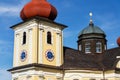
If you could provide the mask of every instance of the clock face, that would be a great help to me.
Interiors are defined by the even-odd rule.
[[[26,51],[22,51],[20,57],[21,61],[25,61],[25,60],[27,56],[27,55]]]
[[[48,50],[46,53],[46,56],[47,60],[52,61],[53,61],[54,57],[54,55],[52,51]]]

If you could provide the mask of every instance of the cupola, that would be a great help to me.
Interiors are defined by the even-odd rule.
[[[57,16],[57,12],[56,8],[49,3],[48,4],[47,0],[31,0],[31,2],[27,3],[23,8],[21,11],[20,16],[22,20],[26,20],[33,17],[38,16],[50,19],[51,20],[55,20],[56,16]]]
[[[94,25],[92,18],[92,13],[88,14],[90,15],[90,21],[89,25],[80,32],[78,36],[90,34],[101,34],[105,35],[104,31],[97,26]]]
[[[77,40],[78,46],[78,50],[82,52],[82,53],[89,54],[99,54],[97,53],[101,54],[99,53],[104,53],[104,51],[105,51],[107,47],[106,46],[106,39],[105,38],[106,36],[103,30],[98,27],[99,26],[94,25],[92,18],[92,13],[90,13],[90,22],[88,26],[86,27],[81,31],[80,32],[78,36],[78,42]]]

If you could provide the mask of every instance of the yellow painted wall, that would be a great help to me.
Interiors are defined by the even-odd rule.
[[[63,50],[62,35],[62,31],[59,26],[59,25],[52,24],[52,23],[50,24],[44,23],[47,24],[42,26],[46,26],[49,28],[44,28],[44,30],[42,34],[42,51],[43,49],[42,55],[43,61],[42,65],[43,64],[49,65],[56,66],[56,60],[59,59],[55,56],[59,53],[56,53],[56,40],[57,32],[58,31],[54,30],[58,28],[60,30],[60,34],[59,39],[60,43],[59,48],[60,54],[59,58],[60,56],[60,64],[64,63],[63,62]],[[16,33],[20,34],[19,35],[19,50],[17,54],[16,52],[16,45],[14,45],[14,58],[13,63],[14,61],[13,65],[14,67],[19,66],[20,66],[24,65],[29,64],[29,40],[30,35],[29,34],[29,27],[28,29],[24,28],[26,29],[22,28],[24,29]],[[32,59],[31,63],[39,63],[40,58],[39,57],[38,55],[40,54],[39,51],[40,47],[39,45],[40,41],[39,38],[40,40],[39,36],[40,38],[39,32],[40,34],[40,28],[37,26],[35,26],[31,28],[32,30]],[[47,50],[51,50],[54,54],[54,60],[52,61],[47,60],[46,56],[46,52]],[[49,30],[52,34],[52,44],[47,44],[47,33]],[[27,57],[25,61],[21,61],[20,56],[23,50],[25,50],[27,53]],[[27,43],[23,45],[22,42],[23,32],[25,31],[27,36],[26,42]],[[14,44],[17,44],[16,39],[17,41],[16,36],[15,34],[14,38],[15,36]],[[18,59],[15,58],[17,58],[16,56],[18,55],[19,56]],[[17,61],[15,60],[19,60]],[[37,24],[38,26],[38,23]],[[17,26],[16,27],[17,29]],[[17,64],[19,65],[16,65]]]
[[[27,30],[25,31],[26,32],[26,44],[23,45],[22,43],[23,32],[24,32],[24,30],[23,31],[19,32],[19,52],[18,52],[19,54],[16,54],[16,48],[15,48],[16,46],[14,48],[14,66],[15,64],[18,64],[16,63],[16,57],[18,55],[19,56],[19,58],[18,58],[18,63],[20,64],[18,66],[25,65],[28,64],[28,59],[29,59],[29,53],[31,53],[29,52],[29,43],[28,42],[30,41],[28,39],[29,39],[29,30]],[[37,63],[37,31],[38,30],[37,27],[34,27],[32,28],[32,46],[34,47],[32,48],[32,63]],[[25,50],[27,52],[27,57],[26,60],[23,61],[21,61],[20,56],[23,50]],[[16,44],[16,42],[15,43]],[[16,38],[15,39],[16,39]],[[16,41],[16,40],[15,40]]]

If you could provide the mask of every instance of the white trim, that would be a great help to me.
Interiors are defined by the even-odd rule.
[[[51,31],[55,31],[60,32],[61,30],[62,29],[58,28],[59,27],[51,24],[49,26],[44,24],[40,24],[44,26],[41,27],[48,31],[50,30]]]
[[[60,66],[60,62],[61,60],[60,55],[61,57],[60,52],[61,54],[60,47],[60,33],[56,33],[56,66]]]
[[[82,47],[80,43],[78,47],[79,51],[83,50],[82,49]]]
[[[23,76],[27,76],[25,77],[30,76],[36,75],[40,77],[48,76],[52,76],[61,77],[64,75],[60,73],[50,72],[46,72],[39,70],[38,71],[34,70],[27,70],[29,71],[25,70],[24,72],[20,72],[22,71],[14,73],[12,75],[13,79],[14,77]]]
[[[40,40],[39,45],[39,61],[41,65],[43,62],[43,33],[44,29],[40,29],[39,36],[39,42]],[[41,26],[41,25],[40,24],[40,26]]]
[[[37,23],[32,23],[32,24],[21,26],[16,29],[15,28],[15,32],[20,32],[24,30],[25,30],[25,31],[34,27],[37,27]]]
[[[28,59],[29,57],[28,61],[29,59],[28,63],[32,63],[32,53],[33,55],[32,50],[32,43],[33,45],[32,40],[32,29],[29,29],[29,54],[27,55],[29,55]]]
[[[64,78],[70,78],[70,79],[75,77],[76,76],[80,77],[78,79],[81,77],[82,78],[91,78],[92,79],[93,78],[99,80],[103,79],[103,72],[101,71],[96,71],[82,70],[76,70],[78,71],[74,70],[70,70],[70,71],[65,72],[65,74]],[[106,79],[111,78],[120,78],[120,74],[114,73],[107,73],[106,71],[105,76]],[[97,73],[96,74],[96,72],[97,72]]]
[[[116,56],[117,59],[120,59],[120,56]]]
[[[14,55],[15,59],[15,63],[16,62],[14,66],[18,66],[19,64],[19,59],[20,61],[19,54],[19,49],[20,45],[19,47],[20,43],[20,35],[19,34],[15,34],[15,51],[17,52],[13,53],[17,56],[15,57]]]

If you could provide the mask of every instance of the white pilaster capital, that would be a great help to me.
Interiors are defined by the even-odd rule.
[[[44,32],[44,28],[40,28],[40,31]]]
[[[58,79],[60,79],[64,76],[62,74],[58,73],[57,72],[56,77]]]
[[[33,28],[29,28],[28,31],[34,30],[33,29]]]
[[[39,74],[39,78],[43,78],[44,80],[44,77],[45,79],[44,74]]]

